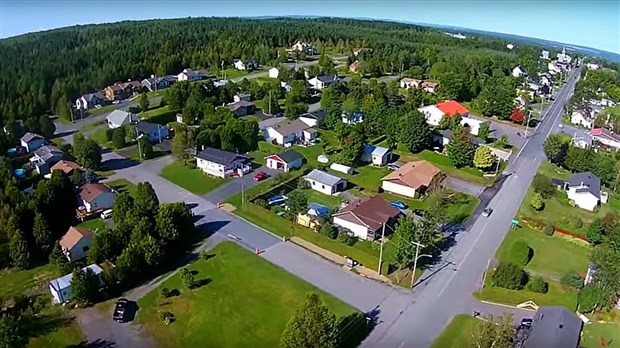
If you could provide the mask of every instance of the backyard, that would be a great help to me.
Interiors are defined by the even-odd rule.
[[[280,337],[289,319],[303,302],[307,293],[312,292],[318,293],[338,318],[354,313],[354,309],[336,299],[231,242],[223,242],[209,252],[209,258],[196,261],[188,267],[196,273],[196,277],[202,284],[196,289],[188,290],[183,284],[180,274],[175,275],[139,301],[140,313],[139,320],[160,345],[166,347],[238,347],[242,346],[263,347],[278,347]],[[180,291],[180,295],[162,300],[159,291],[164,287]],[[167,326],[160,318],[160,311],[171,311],[175,317],[175,322]]]
[[[618,317],[618,310],[615,310],[610,313],[606,313],[603,315],[595,315],[589,318],[591,319],[590,323],[584,325],[580,345],[586,348],[594,348],[601,347],[601,341],[603,340],[607,343],[607,347],[614,347],[618,345],[620,341],[620,320]]]
[[[210,176],[204,173],[199,169],[189,167],[181,162],[173,162],[162,169],[159,175],[177,185],[184,188],[189,191],[198,195],[203,195],[228,182],[228,179],[221,178]]]
[[[472,343],[471,340],[471,333],[475,323],[476,319],[469,315],[456,315],[444,329],[440,335],[435,340],[431,346],[431,348],[457,348],[470,347]]]
[[[105,182],[106,186],[107,185],[111,188],[119,192],[128,192],[131,196],[135,197],[137,192],[137,186],[131,182],[125,179],[118,179],[116,180]]]
[[[78,227],[89,229],[96,232],[102,232],[107,231],[108,227],[108,225],[100,218],[95,218],[88,220],[84,221],[78,225]]]

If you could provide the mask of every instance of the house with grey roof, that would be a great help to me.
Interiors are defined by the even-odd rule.
[[[433,142],[440,144],[442,146],[447,146],[451,139],[454,134],[454,132],[450,129],[444,129],[446,130],[441,130],[436,132],[433,136]],[[474,135],[471,135],[472,141],[475,147],[483,145],[487,142],[486,141]]]
[[[291,149],[290,149],[281,153],[272,155],[265,157],[266,161],[266,166],[271,169],[280,170],[287,172],[290,170],[299,168],[303,165],[305,158],[297,152]]]
[[[333,195],[337,193],[345,190],[347,186],[347,182],[346,180],[321,170],[314,169],[308,174],[304,178],[308,183],[310,188],[325,194],[328,195]]]
[[[177,75],[177,80],[180,81],[194,81],[206,79],[208,77],[208,73],[207,70],[201,69],[203,70],[194,70],[190,68],[187,68]]]
[[[196,154],[196,166],[204,172],[214,176],[223,178],[238,175],[239,171],[245,174],[251,170],[250,160],[248,157],[228,151],[212,148],[206,148]]]
[[[165,126],[156,123],[144,121],[140,121],[140,122],[136,124],[136,128],[139,135],[148,137],[149,141],[153,143],[158,143],[165,139],[169,137],[169,128]]]
[[[318,131],[314,128],[308,126],[305,122],[300,119],[296,119],[290,123],[287,121],[268,128],[264,130],[265,141],[287,147],[299,143],[308,144],[312,143],[318,136]]]
[[[305,113],[299,116],[299,119],[305,123],[310,127],[315,127],[322,122],[325,118],[327,114],[325,110],[319,110],[317,111]]]
[[[63,158],[64,154],[61,150],[53,146],[49,145],[45,145],[36,150],[33,155],[29,160],[30,163],[34,168],[40,175],[45,175],[50,173],[50,168],[59,161]]]
[[[45,138],[35,133],[30,132],[26,132],[20,139],[20,145],[25,148],[27,152],[31,152],[36,150],[43,146],[46,142]]]
[[[575,348],[579,346],[583,321],[563,307],[556,306],[554,307],[539,307],[525,339],[522,345],[523,348],[539,348],[543,347],[550,348]]]
[[[110,129],[114,129],[119,128],[127,124],[133,124],[139,121],[138,115],[126,111],[118,110],[113,110],[106,118],[107,122]]]
[[[95,92],[93,93],[89,93],[82,96],[77,99],[75,104],[77,109],[88,109],[96,107],[97,105],[101,105],[105,102],[105,97],[103,93],[99,92]]]
[[[255,111],[255,104],[252,102],[241,99],[240,100],[235,102],[227,104],[226,106],[235,116],[239,117],[249,115],[254,113]]]
[[[328,87],[339,79],[337,75],[327,75],[323,76],[318,76],[308,80],[308,83],[314,88],[318,90],[320,90]]]
[[[364,162],[370,163],[373,165],[382,166],[387,164],[391,160],[392,152],[389,148],[382,147],[370,144],[366,144],[361,159]]]
[[[142,80],[141,85],[151,91],[168,88],[179,79],[177,75],[169,75],[158,77],[154,75],[150,75],[152,77]]]
[[[555,185],[561,186],[566,192],[569,199],[577,206],[586,210],[592,211],[600,204],[606,204],[608,200],[608,194],[602,191],[600,179],[594,174],[590,172],[585,172],[581,173],[577,173],[570,177],[568,181],[564,181],[556,179],[552,181]]]

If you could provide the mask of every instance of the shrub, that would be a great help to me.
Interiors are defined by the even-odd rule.
[[[114,132],[114,129],[110,129],[108,128],[105,133],[106,141],[112,141],[113,136]]]
[[[573,271],[574,272],[569,272],[563,275],[561,279],[560,280],[562,287],[566,290],[570,290],[581,289],[583,286],[583,281],[577,273]]]
[[[184,284],[190,290],[196,286],[196,283],[194,273],[191,271],[186,267],[185,267],[181,269],[180,274]]]
[[[334,239],[338,237],[338,231],[329,223],[327,222],[322,225],[320,230],[320,234],[331,239]]]
[[[515,290],[521,290],[527,282],[528,276],[526,272],[517,265],[512,263],[507,263],[501,262],[495,271],[492,276],[492,284],[495,286]]]
[[[161,311],[160,314],[160,319],[167,325],[168,325],[174,322],[175,318],[174,314],[172,312],[168,311]]]
[[[517,241],[513,243],[510,249],[510,259],[518,265],[524,266],[528,264],[531,259],[533,255],[533,251],[525,241],[521,240],[517,240]]]
[[[528,282],[527,287],[527,289],[533,292],[542,293],[547,293],[548,289],[548,284],[542,277],[538,276],[537,276],[533,278],[532,278],[530,282]]]
[[[601,290],[599,287],[592,284],[588,284],[590,285],[585,286],[580,290],[578,298],[578,310],[583,313],[587,313],[593,311],[597,306],[601,297]]]
[[[124,127],[119,127],[114,130],[112,137],[112,142],[115,148],[120,149],[126,146],[126,142],[125,139],[126,135]]]
[[[307,181],[302,179],[300,180],[298,180],[297,187],[297,188],[301,189],[305,189],[309,188],[309,185]]]
[[[547,224],[546,226],[545,224],[544,232],[546,235],[551,236],[554,234],[554,226],[551,224]]]
[[[537,192],[535,192],[532,197],[530,204],[535,210],[539,211],[543,209],[544,207],[544,202],[541,194]]]
[[[268,202],[265,199],[259,198],[255,200],[254,203],[255,204],[260,207],[262,208],[266,208],[268,206]]]
[[[579,216],[575,216],[571,217],[571,225],[575,228],[579,229],[583,227],[583,222]]]
[[[557,192],[556,187],[552,184],[552,180],[548,177],[543,174],[538,173],[535,176],[532,183],[532,187],[535,192],[541,194],[542,198],[546,199],[551,197]]]
[[[356,240],[355,237],[354,237],[347,232],[345,231],[339,231],[337,236],[337,240],[342,243],[350,246],[354,244]]]
[[[192,160],[193,161],[189,161],[186,165],[187,168],[192,169],[196,169],[196,162]]]
[[[160,297],[163,299],[168,298],[172,296],[172,292],[169,288],[165,287],[164,287],[160,289]]]

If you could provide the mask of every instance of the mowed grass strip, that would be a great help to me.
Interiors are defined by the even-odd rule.
[[[471,333],[475,323],[476,319],[468,315],[456,315],[444,329],[440,335],[435,340],[431,346],[431,348],[457,348],[470,347],[472,343]]]
[[[177,185],[184,188],[189,191],[198,195],[206,194],[229,181],[228,179],[221,178],[210,176],[204,173],[199,169],[192,169],[180,162],[173,162],[162,169],[159,175]]]
[[[149,334],[163,347],[277,347],[282,333],[289,319],[303,302],[307,293],[316,292],[338,317],[345,316],[354,312],[353,308],[237,245],[231,242],[223,242],[208,253],[213,256],[207,260],[201,259],[190,265],[190,270],[197,271],[196,279],[206,284],[188,291],[178,273],[139,301],[140,312],[139,320]],[[159,297],[161,287],[180,290],[180,295],[162,301]],[[171,311],[177,320],[171,325],[166,325],[159,317],[159,311]]]

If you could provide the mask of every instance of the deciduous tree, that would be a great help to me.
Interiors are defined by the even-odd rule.
[[[149,109],[150,103],[148,96],[146,93],[141,93],[139,99],[139,105],[142,112],[146,111]]]
[[[295,314],[289,321],[281,337],[280,346],[284,348],[336,348],[338,336],[336,317],[320,299],[317,294],[312,293],[307,296],[302,307],[297,310]]]
[[[74,270],[71,281],[71,295],[74,300],[86,303],[93,303],[99,298],[100,278],[89,268],[82,270]]]
[[[564,162],[568,149],[568,144],[566,140],[562,135],[558,134],[553,134],[547,138],[543,144],[543,149],[546,156],[549,161],[554,164],[562,166]]]
[[[458,168],[472,165],[474,159],[475,151],[472,138],[467,128],[460,128],[455,131],[447,146],[447,153],[453,165]]]
[[[44,255],[48,255],[52,249],[54,245],[54,239],[51,231],[44,216],[38,211],[35,215],[32,233],[36,244],[40,252]]]
[[[495,163],[498,159],[491,151],[489,147],[485,146],[479,146],[475,151],[474,158],[473,162],[476,167],[485,171],[490,169]]]
[[[140,217],[144,217],[149,219],[153,219],[157,216],[159,205],[159,201],[157,195],[155,191],[149,182],[142,182],[137,185],[136,195],[134,201],[134,211],[136,215]]]
[[[513,347],[513,340],[515,333],[515,329],[513,325],[513,319],[511,314],[505,314],[497,319],[491,316],[486,317],[485,320],[477,320],[472,329],[472,345],[476,348],[509,348]]]
[[[294,221],[299,213],[305,213],[308,208],[308,199],[306,193],[303,191],[292,191],[289,195],[287,202],[288,212],[292,220]]]

